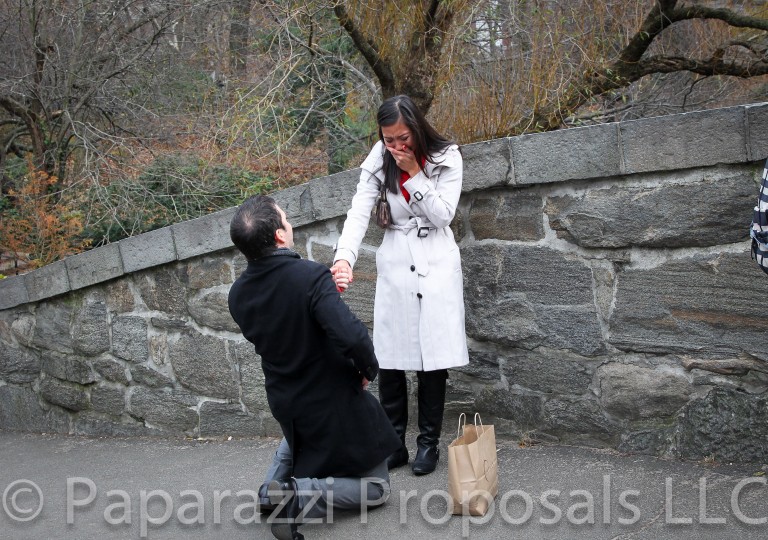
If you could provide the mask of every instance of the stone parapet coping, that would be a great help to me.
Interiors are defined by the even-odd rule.
[[[463,191],[468,192],[496,187],[529,185],[757,161],[768,156],[768,103],[754,104],[562,130],[487,141],[462,146],[465,165]],[[230,208],[215,213],[129,238],[70,257],[25,274],[0,280],[0,310],[38,301],[116,278],[129,273],[230,248],[229,223],[235,209]],[[342,216],[347,212],[361,170],[354,169],[313,180],[272,194],[295,227]]]

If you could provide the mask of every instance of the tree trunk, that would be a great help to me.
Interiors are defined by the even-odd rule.
[[[252,0],[233,0],[230,22],[229,51],[231,73],[236,77],[242,79],[246,73],[249,42],[250,16],[252,5]]]

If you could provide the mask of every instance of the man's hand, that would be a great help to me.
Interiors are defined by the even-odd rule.
[[[353,272],[349,262],[340,258],[330,269],[334,282],[339,292],[341,293],[345,292],[353,280]]]

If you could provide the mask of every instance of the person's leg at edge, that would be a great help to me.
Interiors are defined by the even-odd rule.
[[[406,375],[404,371],[392,369],[379,369],[379,399],[383,409],[401,440],[402,446],[388,458],[388,469],[399,467],[408,463],[408,452],[405,442],[405,436],[408,419],[408,399]]]
[[[413,472],[418,475],[429,474],[435,470],[439,457],[439,451],[438,446],[442,427],[448,371],[446,369],[431,371],[417,371],[418,385],[418,418],[419,434],[417,438],[417,453],[412,465]]]
[[[273,460],[265,476],[264,482],[260,487],[258,492],[259,504],[259,510],[263,513],[269,513],[274,509],[274,505],[270,504],[267,492],[270,482],[275,481],[282,483],[286,482],[293,475],[293,462],[290,448],[285,437],[283,437],[273,457]]]

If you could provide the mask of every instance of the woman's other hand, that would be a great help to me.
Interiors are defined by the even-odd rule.
[[[345,292],[348,287],[353,281],[353,271],[348,261],[341,259],[336,261],[330,269],[334,282],[336,285],[337,289],[340,293]]]
[[[414,152],[409,147],[404,145],[402,145],[395,147],[388,147],[389,150],[396,162],[396,163],[401,170],[407,172],[412,177],[419,173],[421,170],[416,160]]]

